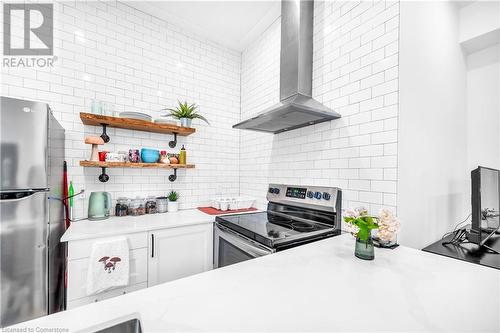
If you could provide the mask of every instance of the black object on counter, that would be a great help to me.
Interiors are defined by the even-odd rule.
[[[443,243],[449,242],[454,236],[454,234],[450,234],[444,238],[422,249],[422,251],[436,254],[485,266],[500,269],[500,255],[493,252],[483,247],[479,247],[478,245],[469,243],[451,244],[447,244],[443,245]],[[486,243],[486,245],[500,252],[500,235],[494,234]]]

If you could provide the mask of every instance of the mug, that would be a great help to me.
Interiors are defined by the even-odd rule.
[[[129,151],[129,155],[128,157],[130,162],[136,163],[140,162],[140,151],[137,149],[130,149]]]
[[[107,161],[107,153],[109,152],[105,151],[100,151],[99,153],[98,151],[99,161],[102,162]]]
[[[117,153],[109,152],[106,155],[105,160],[108,162],[120,162],[120,158],[118,154]]]
[[[118,151],[117,153],[118,157],[118,161],[121,162],[127,162],[128,160],[128,156],[127,152],[123,151]]]

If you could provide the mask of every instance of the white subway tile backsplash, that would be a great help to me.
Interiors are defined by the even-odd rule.
[[[378,157],[372,157],[371,162],[371,166],[375,168],[396,168],[397,166],[397,156],[384,156]]]
[[[365,191],[369,191],[371,187],[370,181],[368,180],[362,180],[354,179],[350,179],[348,185],[350,189],[354,190]]]
[[[378,144],[380,145],[371,145],[363,146],[359,148],[359,156],[379,156],[384,155],[385,151],[384,150],[384,145]]]
[[[375,133],[371,134],[371,143],[373,144],[388,143],[397,142],[397,130],[390,130],[392,131],[387,131]]]
[[[395,92],[398,90],[398,81],[399,80],[396,79],[389,81],[376,86],[372,88],[372,93],[374,97],[384,95]]]
[[[56,2],[56,53],[59,58],[53,70],[3,70],[2,94],[15,97],[47,101],[66,130],[66,153],[70,174],[77,188],[85,187],[86,191],[109,190],[114,196],[162,194],[171,189],[181,190],[181,208],[195,207],[204,204],[217,193],[256,196],[259,208],[265,208],[265,195],[268,183],[276,182],[338,186],[344,190],[343,207],[363,205],[376,212],[380,207],[396,208],[397,176],[399,2],[390,3],[383,0],[349,2],[315,1],[313,73],[313,97],[343,115],[341,119],[276,135],[234,130],[231,125],[279,102],[280,18],[241,53],[230,50],[119,2]],[[188,151],[188,160],[197,165],[195,170],[180,170],[175,184],[168,181],[169,171],[162,170],[110,169],[111,181],[104,185],[96,179],[101,170],[80,168],[79,161],[89,155],[89,147],[82,142],[85,135],[100,135],[100,128],[81,125],[78,112],[88,112],[93,97],[114,105],[116,111],[140,111],[159,117],[162,108],[174,106],[177,99],[192,101],[200,105],[200,111],[211,120],[211,126],[195,121],[197,131],[193,136],[179,138],[179,144],[185,144]],[[102,148],[111,151],[145,146],[168,149],[169,136],[117,129],[109,129],[112,141]],[[78,200],[77,215],[83,215],[85,200]]]
[[[359,127],[360,131],[359,132],[360,134],[377,133],[384,130],[384,121],[370,121],[370,122],[362,124],[361,123]],[[375,144],[376,142],[371,141]]]
[[[397,169],[395,168],[386,168],[388,169],[384,169],[384,180],[397,180]]]
[[[371,112],[371,116],[373,121],[384,119],[397,117],[398,113],[398,106],[396,105],[390,105],[392,106],[388,106],[376,109]]]
[[[383,204],[389,206],[397,206],[397,195],[395,194],[384,193],[383,196]]]
[[[374,167],[367,169],[360,169],[359,172],[359,179],[372,180],[383,180],[384,169],[378,168],[372,168]]]
[[[360,191],[359,194],[359,201],[368,203],[383,204],[384,202],[383,193],[375,192],[370,192]]]
[[[66,157],[69,167],[69,176],[77,190],[84,187],[87,192],[109,190],[115,200],[118,196],[160,195],[171,189],[180,190],[180,203],[182,208],[195,207],[205,203],[219,191],[236,196],[239,192],[239,160],[233,158],[239,154],[239,132],[230,127],[239,120],[241,54],[201,38],[119,2],[77,2],[54,2],[55,54],[58,58],[53,69],[38,69],[2,68],[2,95],[47,102],[66,131]],[[100,135],[100,129],[92,126],[82,126],[78,112],[89,112],[93,97],[114,105],[116,111],[140,111],[159,117],[161,108],[175,106],[177,99],[192,101],[200,105],[200,111],[212,122],[210,127],[196,121],[197,132],[191,136],[179,138],[179,144],[185,144],[188,151],[188,161],[196,164],[196,170],[179,170],[177,182],[168,182],[169,170],[107,169],[111,181],[104,184],[97,180],[100,170],[79,167],[79,161],[89,157],[90,148],[83,143],[85,135]],[[145,146],[175,151],[167,146],[172,136],[117,129],[107,129],[112,140],[101,149],[113,151]],[[75,216],[86,216],[86,200],[76,200]],[[199,187],[204,189],[202,193],[193,194]]]

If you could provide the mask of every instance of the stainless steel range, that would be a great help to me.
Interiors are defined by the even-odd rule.
[[[270,184],[267,196],[268,203],[267,211],[247,214],[217,216],[214,231],[214,268],[218,268],[311,242],[340,234],[341,228],[341,189],[331,187],[304,186]]]

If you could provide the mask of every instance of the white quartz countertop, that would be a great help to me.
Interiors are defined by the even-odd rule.
[[[207,223],[213,223],[215,220],[215,216],[206,214],[196,209],[187,209],[176,212],[172,212],[157,214],[150,214],[138,216],[128,216],[120,217],[112,216],[105,220],[97,221],[83,221],[73,222],[63,235],[60,241],[64,242],[94,238],[141,232],[152,230],[177,227]]]
[[[138,317],[141,321],[144,332],[243,332],[312,332],[364,332],[369,331],[390,332],[500,332],[500,271],[401,246],[393,250],[377,248],[375,261],[363,261],[353,256],[354,241],[350,235],[345,234],[259,258],[163,284],[100,302],[19,324],[17,328],[65,328],[71,331],[95,331],[127,318]]]

